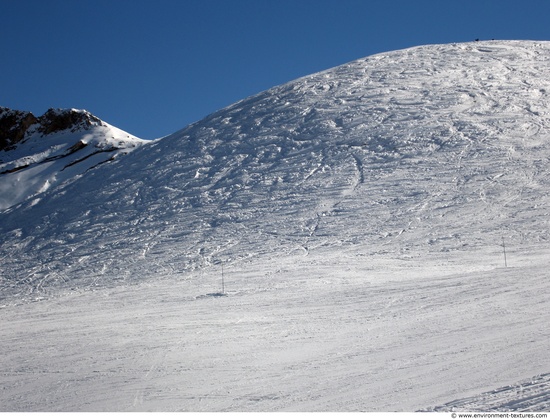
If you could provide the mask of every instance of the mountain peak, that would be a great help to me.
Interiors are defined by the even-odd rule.
[[[58,109],[50,108],[47,112],[38,119],[40,126],[39,131],[45,135],[55,132],[66,130],[74,132],[80,129],[87,129],[93,126],[101,125],[102,121],[86,110],[70,109]]]
[[[50,108],[43,116],[35,117],[31,112],[0,108],[0,210],[8,208],[41,194],[55,185],[69,183],[94,168],[134,149],[145,142],[108,124],[85,110],[71,109],[58,109]]]
[[[50,108],[42,116],[37,117],[31,112],[27,111],[15,110],[4,107],[0,107],[0,151],[12,148],[18,143],[23,141],[36,132],[46,135],[66,130],[74,132],[103,124],[101,120],[85,110],[71,109]]]

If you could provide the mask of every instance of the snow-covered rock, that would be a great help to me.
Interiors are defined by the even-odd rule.
[[[0,210],[9,208],[31,198],[37,197],[51,187],[74,180],[89,170],[130,151],[145,142],[102,121],[87,111],[72,109],[50,109],[43,115],[37,118],[32,113],[4,108],[0,108],[0,181]]]

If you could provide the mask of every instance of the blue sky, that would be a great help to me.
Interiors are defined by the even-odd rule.
[[[0,0],[1,26],[0,106],[31,111],[39,116],[50,107],[86,109],[104,120],[141,138],[151,139],[170,134],[211,113],[246,97],[294,79],[376,53],[419,45],[471,41],[475,39],[517,39],[550,40],[550,0],[542,0],[183,0]]]

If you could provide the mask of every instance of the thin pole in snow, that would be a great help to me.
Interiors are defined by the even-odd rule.
[[[505,267],[507,267],[507,263],[506,250],[505,244],[504,237],[502,237],[502,244],[504,257]]]
[[[221,273],[222,289],[222,294],[226,293],[224,291],[224,272],[223,261],[221,261]]]

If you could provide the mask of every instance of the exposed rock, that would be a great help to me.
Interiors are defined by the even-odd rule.
[[[4,107],[0,107],[0,151],[7,149],[13,146],[24,139],[26,133],[30,126],[36,124],[39,120],[30,112],[14,110]]]
[[[38,118],[40,125],[38,131],[46,135],[51,133],[69,129],[74,132],[75,131],[82,128],[88,128],[94,125],[101,125],[101,120],[86,111],[71,109],[56,109],[50,108],[44,115]]]
[[[83,110],[69,109],[55,109],[51,108],[43,115],[37,118],[31,112],[25,111],[14,110],[0,106],[0,151],[9,149],[18,143],[24,140],[29,133],[32,126],[38,124],[32,131],[37,131],[45,135],[65,130],[70,130],[74,132],[81,129],[86,129],[95,125],[101,125],[102,121],[88,112]]]

